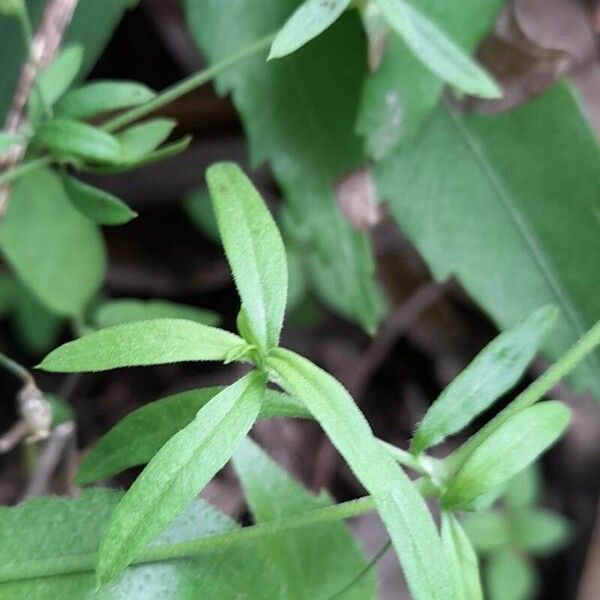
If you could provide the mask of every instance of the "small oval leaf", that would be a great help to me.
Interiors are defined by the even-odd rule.
[[[133,126],[116,135],[122,146],[123,161],[129,163],[135,163],[144,159],[168,138],[176,124],[175,120],[159,118],[161,119],[153,119]]]

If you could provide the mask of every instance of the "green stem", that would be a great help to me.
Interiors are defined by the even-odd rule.
[[[0,174],[0,186],[11,182],[16,179],[21,177],[30,172],[49,165],[53,162],[53,156],[48,155],[24,163],[7,171],[4,173]]]
[[[34,384],[34,379],[27,369],[12,359],[0,352],[0,366],[13,374],[20,379],[23,383],[27,385]]]
[[[400,464],[424,476],[430,475],[412,454],[393,445],[384,441],[380,440],[380,443],[385,450],[389,454]]]
[[[226,533],[205,537],[190,541],[147,548],[132,564],[137,565],[194,556],[202,552],[221,548],[256,540],[268,536],[312,525],[338,521],[375,511],[375,503],[371,497],[365,497],[316,510],[282,520],[274,521],[234,530]],[[97,560],[97,553],[75,556],[65,556],[13,564],[3,563],[0,567],[0,583],[94,571]]]
[[[268,47],[274,39],[275,34],[270,34],[247,47],[241,51],[181,81],[164,91],[148,102],[123,113],[110,120],[103,125],[103,129],[110,132],[117,130],[167,105],[213,79],[221,72],[244,59]]]

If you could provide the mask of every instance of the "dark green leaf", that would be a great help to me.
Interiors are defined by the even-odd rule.
[[[123,160],[123,151],[119,140],[111,134],[90,125],[64,118],[58,117],[39,126],[36,130],[33,142],[46,147],[53,152],[66,157],[73,156],[97,162],[104,162],[115,163]]]
[[[43,370],[58,372],[90,372],[108,370],[123,367],[163,364],[188,361],[224,360],[228,352],[246,343],[240,338],[229,332],[190,321],[178,319],[156,319],[151,321],[133,322],[103,329],[79,339],[67,343],[50,353],[39,366]]]
[[[264,395],[265,376],[257,371],[244,377],[221,392],[201,408],[194,420],[169,440],[153,458],[123,498],[112,515],[100,547],[97,570],[98,582],[104,583],[113,579],[122,572],[144,547],[167,528],[229,459],[242,438],[246,435],[257,418]]]
[[[176,124],[174,120],[161,118],[162,119],[154,119],[134,125],[116,135],[122,146],[122,161],[128,163],[136,163],[146,158],[159,146],[168,138]]]
[[[518,412],[487,437],[469,456],[463,466],[452,480],[442,500],[445,507],[452,509],[464,506],[486,492],[503,484],[531,463],[541,454],[557,441],[568,425],[570,418],[570,410],[562,403],[550,401],[543,402]]]
[[[145,85],[130,81],[94,81],[66,93],[57,103],[55,109],[58,115],[77,120],[85,120],[104,113],[140,105],[152,99],[156,94]]]
[[[455,378],[428,410],[417,430],[411,444],[411,451],[418,455],[429,447],[442,441],[446,437],[460,431],[517,383],[541,346],[545,336],[557,320],[558,309],[547,306],[538,310],[522,322],[500,335],[481,351],[466,369]]]
[[[41,302],[54,312],[67,316],[78,315],[100,287],[104,275],[105,257],[101,236],[97,228],[73,208],[65,194],[59,176],[48,170],[39,170],[20,179],[13,185],[9,207],[0,229],[0,247],[3,254],[19,277]]]
[[[538,585],[535,569],[523,555],[511,550],[504,550],[494,555],[486,566],[485,575],[486,588],[490,600],[533,600],[536,596]]]
[[[425,15],[403,0],[376,0],[385,18],[393,29],[400,35],[415,55],[433,72],[442,79],[455,86],[462,91],[487,98],[495,98],[501,95],[497,86],[485,71],[475,63],[432,21]]]
[[[529,554],[536,556],[546,556],[564,547],[572,539],[572,528],[568,520],[560,515],[547,510],[522,508],[511,512],[509,519],[510,534],[515,545]]]
[[[63,178],[63,184],[66,192],[70,200],[77,210],[94,222],[103,225],[120,225],[128,222],[138,215],[123,202],[116,197],[109,193],[82,182],[64,173]]]
[[[250,328],[261,346],[266,349],[277,345],[282,326],[287,296],[287,267],[285,249],[278,229],[261,196],[237,165],[229,163],[220,163],[209,168],[206,176],[216,218],[224,247]]]
[[[278,33],[271,47],[269,59],[282,57],[295,51],[320,34],[337,20],[350,4],[352,0],[305,0],[296,10]]]
[[[375,438],[366,420],[348,393],[339,382],[309,361],[287,350],[278,348],[271,351],[268,362],[278,383],[291,394],[303,401],[345,459],[356,476],[375,499],[378,511],[387,528],[399,558],[412,595],[417,600],[454,599],[451,574],[437,530],[425,502],[409,479]]]
[[[221,240],[210,196],[207,190],[199,190],[189,194],[183,202],[183,207],[189,218],[206,237],[216,244],[221,245]]]
[[[542,349],[550,358],[556,359],[595,322],[600,314],[600,295],[594,293],[589,284],[600,270],[600,254],[597,250],[599,231],[596,215],[600,209],[599,153],[597,143],[568,88],[559,84],[539,99],[510,113],[462,117],[443,107],[438,110],[415,145],[405,151],[397,150],[377,166],[376,174],[382,196],[390,201],[391,210],[398,223],[424,256],[437,279],[444,280],[452,273],[503,329],[510,327],[546,303],[558,305],[564,315]],[[572,379],[575,389],[588,388],[600,393],[600,354],[596,352],[573,372]]]
[[[180,393],[145,405],[126,416],[106,434],[85,458],[77,475],[78,483],[85,484],[105,478],[131,467],[148,463],[163,445],[174,435],[189,424],[204,405],[225,388],[213,387]],[[267,389],[258,419],[266,419],[280,417],[301,417],[306,418],[310,416],[305,407],[297,400],[287,395]]]
[[[280,576],[281,587],[286,591],[285,597],[301,600],[313,600],[317,598],[329,598],[351,580],[365,567],[365,559],[359,546],[344,523],[328,523],[266,537],[258,543],[258,549],[264,561],[272,563]],[[251,511],[257,524],[280,520],[330,505],[331,501],[324,495],[317,497],[312,495],[275,463],[250,439],[245,439],[233,455],[233,463],[239,477]],[[342,597],[346,600],[362,600],[373,599],[375,594],[375,582],[372,573],[364,577]]]

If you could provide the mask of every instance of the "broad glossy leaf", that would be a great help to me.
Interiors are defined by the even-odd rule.
[[[453,571],[455,582],[456,596],[457,600],[483,600],[483,593],[480,576],[478,559],[472,544],[455,516],[444,511],[442,515],[441,534],[443,543]]]
[[[449,599],[454,597],[451,574],[437,530],[425,502],[409,479],[375,438],[368,423],[348,393],[338,381],[306,359],[287,350],[278,348],[271,351],[268,362],[278,383],[292,395],[303,401],[345,459],[356,476],[374,498],[380,515],[386,526],[398,555],[413,598],[420,600]]]
[[[209,168],[206,175],[208,186],[212,197],[214,210],[226,255],[242,302],[243,309],[248,319],[248,325],[263,348],[267,349],[277,345],[282,326],[287,296],[288,276],[285,249],[278,229],[261,196],[238,166],[231,163],[220,163]]]
[[[559,514],[546,510],[521,508],[511,512],[509,519],[510,534],[515,545],[533,556],[546,556],[564,547],[572,537],[572,527],[568,520]]]
[[[482,554],[489,554],[510,543],[510,539],[507,520],[505,515],[499,511],[490,510],[486,511],[475,512],[467,514],[462,522],[463,527],[476,550]]]
[[[426,118],[438,103],[445,83],[425,66],[413,53],[400,36],[392,35],[387,41],[387,48],[382,63],[374,73],[370,74],[364,85],[356,130],[365,136],[365,150],[378,161],[400,144],[410,143],[420,130]],[[460,4],[427,0],[412,0],[411,4],[445,31],[460,48],[470,55],[493,24],[505,0],[462,0]]]
[[[78,315],[100,287],[103,278],[105,263],[105,255],[101,236],[97,228],[73,208],[65,194],[59,176],[48,170],[40,169],[14,183],[7,213],[0,227],[0,249],[22,282],[52,311],[65,316]]]
[[[291,225],[285,228],[287,238],[292,233],[305,259],[312,287],[323,301],[337,312],[370,330],[374,330],[383,312],[373,277],[374,266],[367,236],[351,227],[336,206],[333,190],[334,183],[348,172],[363,165],[364,159],[360,139],[353,133],[361,84],[366,74],[364,38],[356,14],[347,14],[311,43],[283,60],[266,62],[261,54],[245,60],[237,67],[223,72],[217,77],[217,89],[224,94],[230,92],[245,124],[253,165],[269,161],[284,192]],[[186,4],[188,21],[192,34],[211,63],[235,54],[281,26],[298,4],[296,0],[240,2],[233,4],[224,13],[221,0],[188,0]]]
[[[177,600],[196,598],[217,598],[221,600],[238,600],[242,597],[254,600],[271,600],[282,597],[282,590],[276,585],[276,575],[268,565],[258,559],[258,554],[246,545],[228,547],[215,551],[208,550],[194,557],[132,567],[113,583],[98,590],[93,571],[0,584],[0,596],[4,600],[20,600],[27,598],[38,600],[80,600],[84,598],[99,598],[103,600],[160,600],[166,598]],[[82,497],[75,499],[51,497],[35,499],[13,507],[0,507],[0,526],[3,531],[11,531],[11,536],[3,536],[0,542],[0,566],[10,572],[11,567],[19,569],[33,561],[52,560],[59,564],[68,563],[70,559],[96,551],[107,522],[123,494],[115,490],[97,489],[84,491]],[[202,500],[195,500],[185,512],[152,545],[161,546],[233,531],[238,527],[236,523]]]
[[[540,309],[519,324],[500,335],[483,349],[464,371],[457,376],[428,410],[420,424],[411,443],[411,452],[418,454],[440,442],[446,437],[460,431],[517,383],[541,346],[545,336],[558,318],[558,309],[547,306]]]
[[[490,600],[533,600],[536,596],[538,584],[535,568],[526,557],[516,551],[507,549],[494,555],[486,566],[484,575],[486,590]]]
[[[126,416],[113,427],[84,459],[77,475],[78,483],[85,484],[105,478],[131,467],[148,463],[164,444],[174,435],[189,424],[203,406],[224,389],[223,387],[213,387],[180,393],[145,405]],[[267,389],[258,419],[266,419],[280,417],[301,417],[306,418],[310,416],[305,407],[297,400],[290,396]]]
[[[137,216],[137,213],[132,210],[123,202],[113,195],[100,189],[85,183],[71,176],[64,174],[62,178],[65,191],[69,199],[77,210],[92,221],[98,224],[105,225],[120,225],[128,222]]]
[[[87,124],[60,117],[58,117],[40,125],[36,130],[33,142],[47,148],[54,153],[61,155],[79,157],[90,161],[115,163],[123,160],[123,151],[119,140],[114,136],[100,129]]]
[[[568,425],[570,418],[570,410],[561,402],[549,401],[540,403],[517,413],[497,429],[474,450],[452,480],[442,500],[445,507],[453,509],[466,505],[481,495],[503,484],[527,466],[559,439]]]
[[[258,416],[264,395],[265,377],[257,371],[244,377],[221,392],[201,408],[194,420],[169,440],[153,458],[120,502],[112,516],[100,547],[97,569],[98,581],[104,583],[113,579],[122,572],[144,547],[166,529],[183,511],[201,490],[226,463],[241,440],[249,431]]]
[[[122,145],[122,156],[123,162],[130,163],[135,163],[144,159],[149,155],[161,144],[168,138],[176,124],[176,122],[170,119],[159,118],[146,121],[132,126],[120,133],[115,135]]]
[[[352,0],[305,0],[296,10],[278,33],[271,47],[269,59],[280,58],[295,51],[320,34],[337,20],[350,4]]]
[[[257,544],[264,561],[273,564],[280,577],[280,587],[286,591],[285,597],[309,600],[317,598],[329,598],[355,577],[365,566],[365,560],[360,547],[344,523],[327,523],[266,537]],[[247,438],[240,444],[233,457],[233,464],[238,474],[250,509],[256,523],[265,523],[293,516],[330,505],[331,501],[325,494],[316,497],[310,493],[267,456],[261,448]],[[342,597],[347,600],[362,600],[373,599],[375,595],[375,582],[372,573],[362,579]]]
[[[382,197],[388,199],[395,219],[426,259],[436,278],[442,280],[453,274],[502,329],[510,328],[542,305],[555,304],[561,309],[562,317],[543,347],[544,354],[555,360],[600,318],[600,297],[589,284],[600,273],[599,226],[595,216],[600,208],[599,152],[597,144],[569,89],[559,84],[535,102],[505,114],[460,116],[442,106],[434,115],[417,142],[405,151],[396,150],[377,166],[376,175]],[[571,382],[576,389],[590,389],[600,396],[600,353],[596,351],[572,373]],[[548,122],[557,123],[556,127],[547,127]]]
[[[480,67],[452,40],[435,23],[405,0],[376,0],[384,17],[390,25],[403,39],[415,55],[433,72],[442,79],[464,92],[487,98],[495,98],[501,95],[497,86],[487,73]]]
[[[58,372],[89,372],[109,370],[122,367],[151,365],[190,361],[224,360],[228,352],[246,344],[241,338],[224,330],[181,319],[156,319],[151,321],[133,322],[103,329],[76,340],[66,343],[49,354],[38,367],[44,370]]]
[[[108,112],[137,106],[149,101],[155,96],[155,92],[143,84],[131,81],[108,81],[93,81],[66,93],[57,103],[55,108],[57,115],[79,120],[86,120],[92,117]]]
[[[183,319],[207,325],[214,326],[218,325],[221,320],[220,316],[212,311],[191,306],[167,301],[158,300],[116,299],[102,302],[97,309],[94,315],[94,321],[98,328],[104,328],[131,322],[166,318],[177,319]]]

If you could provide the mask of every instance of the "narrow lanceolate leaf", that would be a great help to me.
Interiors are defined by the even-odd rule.
[[[500,91],[489,75],[466,54],[434,23],[404,0],[376,0],[383,15],[393,29],[399,34],[414,53],[428,68],[442,79],[467,93],[487,98],[495,98],[500,96]]]
[[[305,0],[291,16],[277,35],[271,47],[269,59],[282,57],[295,51],[320,34],[339,18],[342,13],[347,9],[350,4],[351,0]]]
[[[223,163],[209,167],[206,175],[208,185],[213,201],[214,210],[224,247],[248,321],[249,326],[258,342],[266,349],[277,345],[282,327],[287,295],[288,278],[285,249],[278,229],[262,198],[245,174],[235,164]]]
[[[264,537],[257,545],[258,554],[265,562],[273,565],[284,593],[282,597],[298,600],[330,599],[365,567],[366,562],[360,547],[344,523],[328,523]],[[299,515],[308,511],[330,506],[332,501],[325,495],[314,496],[284,470],[269,458],[263,450],[247,437],[240,445],[233,456],[233,463],[243,488],[244,494],[256,524],[267,523]],[[372,571],[359,581],[342,596],[346,600],[372,600],[375,595],[375,582]]]
[[[125,299],[109,300],[101,303],[94,314],[94,322],[97,327],[104,328],[130,322],[169,318],[174,319],[183,319],[212,326],[218,325],[221,319],[219,315],[212,311],[187,305],[160,300],[140,300],[123,298]]]
[[[122,160],[126,163],[135,163],[142,160],[149,155],[161,144],[168,138],[176,124],[172,119],[154,119],[135,125],[116,135],[122,147]]]
[[[451,574],[436,527],[424,501],[408,478],[376,440],[366,420],[348,393],[339,382],[309,361],[287,350],[277,348],[271,351],[268,361],[279,384],[291,394],[303,401],[345,459],[357,477],[374,498],[379,512],[394,544],[414,600],[454,599]]]
[[[501,396],[516,384],[539,349],[547,332],[557,320],[558,310],[554,307],[547,306],[540,309],[515,327],[503,333],[493,340],[445,390],[429,409],[417,430],[411,444],[411,451],[417,454],[440,442],[446,437],[458,432],[489,407]]]
[[[109,193],[80,181],[75,178],[65,174],[62,179],[66,194],[71,202],[78,211],[94,222],[103,225],[120,225],[128,222],[137,216],[137,213],[130,209],[126,204],[116,197]]]
[[[42,169],[21,178],[13,184],[9,208],[0,228],[0,250],[20,279],[47,308],[56,313],[67,316],[79,315],[86,304],[99,289],[104,275],[105,255],[101,236],[97,228],[74,208],[65,194],[59,176],[49,170]]]
[[[192,422],[199,410],[225,388],[211,387],[177,394],[145,405],[125,417],[106,434],[85,458],[77,474],[77,483],[86,484],[111,476],[131,467],[148,463],[159,450],[172,436]],[[263,419],[282,417],[298,417],[307,418],[311,415],[300,402],[291,396],[267,389],[258,418]]]
[[[43,361],[39,367],[47,371],[60,372],[88,372],[101,371],[130,366],[152,365],[188,361],[223,360],[232,350],[245,345],[244,340],[233,334],[220,329],[181,319],[157,319],[149,321],[133,322],[103,329],[76,340],[67,343],[50,353]]]
[[[456,600],[484,600],[480,575],[478,558],[471,542],[462,527],[453,514],[445,511],[442,514],[442,526],[441,531],[442,541],[452,568],[456,586]]]
[[[570,411],[565,405],[558,402],[551,401],[541,403],[517,413],[495,431],[475,449],[453,479],[442,499],[444,506],[450,509],[466,506],[481,495],[500,486],[532,462],[559,439],[567,427],[570,419]]]
[[[416,143],[405,150],[396,150],[376,166],[376,177],[382,197],[388,199],[394,217],[425,258],[436,277],[442,280],[453,274],[503,330],[513,326],[542,305],[553,304],[561,308],[562,318],[541,348],[550,359],[556,360],[597,321],[600,315],[600,297],[589,284],[600,273],[599,224],[596,216],[600,210],[600,162],[597,143],[569,89],[559,84],[539,99],[516,110],[499,115],[459,116],[443,106],[437,110]],[[600,397],[600,354],[596,351],[574,371],[570,380],[576,389],[590,389]],[[547,122],[557,122],[557,127],[548,128]]]
[[[139,553],[150,542],[166,529],[229,459],[239,442],[249,431],[258,415],[264,395],[265,375],[255,372],[244,377],[216,396],[200,410],[194,420],[165,444],[134,483],[112,515],[100,548],[97,569],[97,576],[100,583],[104,583],[116,577]]]
[[[122,161],[123,155],[120,142],[113,135],[93,126],[61,117],[58,117],[50,121],[44,123],[37,128],[33,142],[47,148],[54,153],[68,157],[73,156],[96,162],[106,162],[113,163]]]
[[[151,100],[156,94],[144,84],[130,81],[94,81],[66,93],[56,104],[55,111],[57,115],[78,120],[86,120],[92,117],[108,112],[137,106]]]

